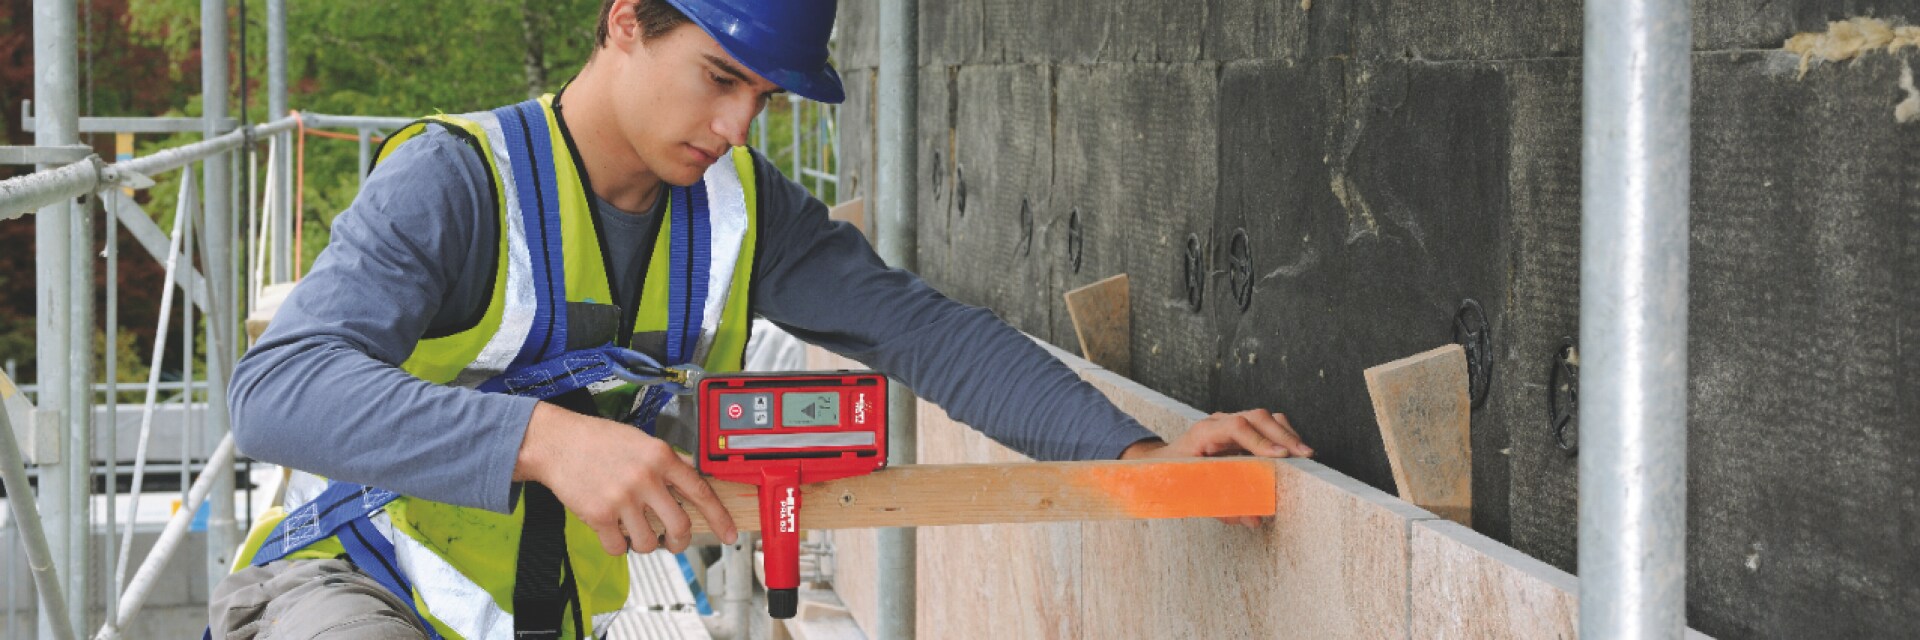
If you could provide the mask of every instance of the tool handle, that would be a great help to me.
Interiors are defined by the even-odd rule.
[[[765,577],[770,618],[791,619],[797,610],[797,591],[799,580],[799,536],[798,519],[801,506],[800,466],[796,460],[785,464],[769,464],[761,468],[759,495]]]

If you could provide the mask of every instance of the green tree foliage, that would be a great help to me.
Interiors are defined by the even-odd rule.
[[[288,0],[287,7],[289,106],[298,111],[329,114],[412,117],[486,109],[557,90],[577,73],[592,50],[598,0]],[[83,74],[92,79],[88,115],[141,116],[200,116],[200,0],[84,0],[92,34],[82,46]],[[356,142],[309,135],[304,145],[302,263],[307,268],[326,246],[332,220],[359,192]],[[32,225],[25,220],[0,224],[0,360],[15,358],[32,370]],[[230,114],[258,123],[267,117],[266,0],[246,0],[228,5]],[[18,101],[31,92],[31,0],[0,0],[0,113],[15,144],[32,142],[15,121]],[[123,376],[149,356],[160,281],[157,263],[122,237],[122,325],[136,336],[121,357]],[[766,153],[797,178],[791,159],[792,109],[783,97],[768,105]],[[164,230],[172,228],[181,173],[169,172],[138,199]],[[146,155],[201,140],[198,134],[139,137],[138,154]],[[810,132],[825,131],[824,111],[810,105],[800,125]],[[112,157],[111,135],[96,141],[103,157]],[[236,184],[245,184],[249,162],[243,159]],[[264,172],[267,152],[262,144],[255,163]],[[822,197],[832,203],[831,184],[823,184]],[[172,353],[165,369],[176,369],[178,353]]]

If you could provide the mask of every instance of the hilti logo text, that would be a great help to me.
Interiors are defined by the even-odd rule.
[[[794,488],[787,488],[785,498],[780,502],[779,531],[783,533],[791,533],[797,531],[795,509],[796,498]]]
[[[865,393],[861,393],[857,395],[857,399],[854,405],[854,417],[856,424],[864,424],[867,420],[866,414],[870,404]]]

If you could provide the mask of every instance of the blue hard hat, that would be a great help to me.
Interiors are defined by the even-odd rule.
[[[828,103],[843,102],[845,95],[841,79],[828,60],[828,44],[836,11],[836,0],[666,0],[718,42],[735,59],[777,86],[808,99]]]

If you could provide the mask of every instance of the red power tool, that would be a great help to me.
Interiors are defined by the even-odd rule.
[[[860,475],[885,467],[887,449],[887,384],[884,376],[871,372],[835,372],[831,373],[766,373],[711,375],[700,378],[697,385],[699,434],[698,467],[713,478],[758,485],[769,614],[776,619],[793,618],[798,604],[800,485]]]

